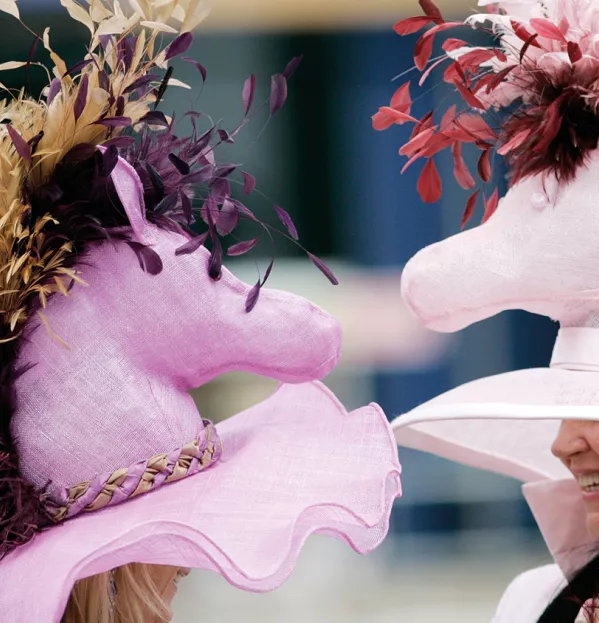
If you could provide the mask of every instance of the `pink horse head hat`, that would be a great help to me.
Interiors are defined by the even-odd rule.
[[[411,84],[404,83],[372,119],[376,130],[407,123],[415,125],[412,136],[399,152],[414,161],[426,160],[417,186],[424,202],[436,202],[441,196],[443,184],[434,160],[440,151],[451,148],[456,182],[472,192],[462,217],[462,229],[476,213],[478,198],[485,197],[482,224],[422,250],[406,264],[402,277],[402,298],[425,326],[441,332],[454,332],[506,310],[520,309],[550,317],[561,325],[550,366],[480,379],[454,389],[397,418],[392,424],[398,443],[521,480],[529,502],[550,549],[566,575],[592,554],[593,542],[584,530],[581,493],[570,473],[549,451],[562,419],[598,420],[599,396],[599,221],[596,210],[599,203],[599,50],[596,45],[599,29],[597,3],[590,0],[533,0],[479,1],[480,6],[492,5],[491,15],[472,15],[465,24],[496,35],[496,43],[486,47],[470,46],[461,38],[448,38],[442,45],[447,55],[431,63],[434,36],[464,24],[446,21],[432,0],[419,0],[425,15],[400,21],[394,28],[401,35],[411,34],[430,24],[416,45],[415,64],[424,73],[420,84],[429,78],[435,67],[444,64],[444,79],[456,88],[463,105],[431,112],[418,119],[412,115]],[[510,187],[503,200],[492,188],[492,152],[507,157]],[[478,172],[481,183],[478,189],[461,150],[468,145],[479,150]],[[497,111],[503,112],[503,122],[497,127]]]
[[[170,61],[188,50],[204,3],[133,2],[130,16],[123,16],[119,4],[106,0],[101,11],[68,2],[68,12],[92,31],[87,58],[67,71],[64,61],[51,51],[55,77],[39,102],[22,95],[0,106],[0,428],[0,609],[3,623],[60,622],[77,581],[133,563],[213,570],[242,590],[272,591],[288,577],[308,536],[318,533],[334,536],[364,554],[379,545],[387,533],[391,508],[401,489],[397,449],[385,414],[374,403],[350,413],[320,381],[338,364],[341,348],[341,330],[336,320],[304,298],[263,288],[273,264],[253,287],[241,282],[223,267],[223,258],[250,252],[261,238],[230,240],[240,220],[268,233],[274,226],[262,220],[238,198],[253,193],[257,180],[237,165],[216,161],[215,149],[231,143],[252,114],[257,79],[250,75],[241,91],[242,122],[231,132],[190,110],[192,133],[186,137],[174,133],[174,121],[156,109],[173,74]],[[188,392],[229,371],[246,371],[282,382],[270,398],[216,425],[202,418]],[[287,83],[300,61],[295,59],[273,79],[268,105],[272,116],[286,103]],[[291,243],[299,236],[290,215],[278,206],[274,212]],[[155,45],[168,22],[181,32],[164,50]],[[309,253],[310,259],[333,284],[337,281],[323,261]],[[0,14],[20,15],[13,1],[0,3]],[[238,176],[239,193],[233,194],[232,175]],[[203,80],[207,69],[193,61]]]
[[[559,183],[554,174],[539,174],[514,184],[487,222],[422,250],[406,264],[402,279],[402,292],[405,301],[427,327],[440,331],[455,331],[506,310],[519,309],[551,317],[567,327],[593,325],[599,306],[599,248],[596,243],[599,232],[599,220],[595,215],[599,197],[599,151],[593,151],[579,168],[575,181]]]

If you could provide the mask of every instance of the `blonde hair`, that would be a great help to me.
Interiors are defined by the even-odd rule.
[[[172,615],[170,605],[165,598],[164,593],[177,576],[180,570],[175,567],[134,563],[120,567],[109,572],[103,573],[78,581],[72,591],[61,623],[165,623],[171,620]]]

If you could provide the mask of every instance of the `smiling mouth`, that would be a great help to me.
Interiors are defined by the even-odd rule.
[[[599,492],[599,472],[595,472],[597,473],[586,474],[578,476],[577,480],[579,485],[583,492],[591,493],[592,492]]]

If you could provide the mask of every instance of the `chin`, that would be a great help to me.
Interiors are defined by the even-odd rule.
[[[587,531],[590,536],[595,540],[599,541],[599,512],[587,513],[586,525]]]

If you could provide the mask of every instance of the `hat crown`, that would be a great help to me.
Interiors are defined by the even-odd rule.
[[[548,316],[569,326],[580,326],[599,309],[599,220],[596,215],[599,204],[599,151],[594,151],[570,183],[558,183],[554,175],[535,175],[515,184],[500,202],[497,210],[486,223],[423,249],[406,265],[402,281],[403,295],[406,302],[428,327],[442,331],[455,331],[508,309],[520,309]]]

